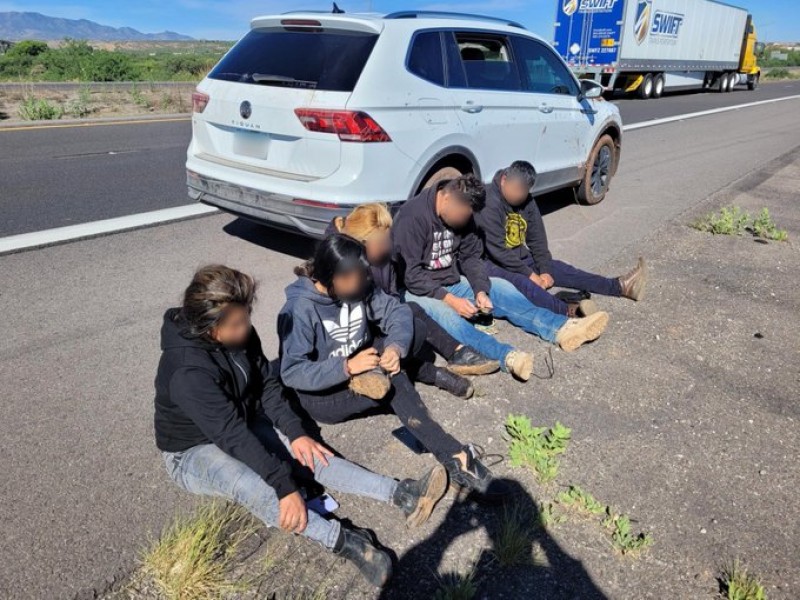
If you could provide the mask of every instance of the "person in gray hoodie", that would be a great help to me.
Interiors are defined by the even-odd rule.
[[[287,300],[278,317],[278,329],[280,340],[280,372],[284,384],[295,390],[301,407],[316,421],[331,424],[392,410],[411,433],[447,470],[451,484],[477,494],[486,501],[501,501],[505,494],[504,487],[481,462],[478,450],[473,445],[463,444],[445,431],[431,416],[407,375],[401,368],[401,361],[409,354],[414,336],[413,316],[409,307],[376,287],[372,282],[364,245],[344,234],[332,234],[320,243],[313,258],[295,271],[299,278],[285,289]]]

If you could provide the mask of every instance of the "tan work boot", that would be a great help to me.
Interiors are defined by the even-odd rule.
[[[390,377],[379,367],[370,371],[354,376],[350,379],[349,388],[355,393],[377,401],[383,399],[387,394],[391,386]]]
[[[567,316],[571,318],[584,317],[589,316],[599,311],[597,304],[591,299],[584,299],[579,302],[573,303],[568,303],[568,312]]]
[[[623,297],[636,301],[643,299],[646,285],[648,278],[648,271],[644,258],[640,257],[636,266],[625,275],[618,278],[621,288]]]
[[[508,372],[522,381],[528,381],[533,371],[533,355],[522,351],[512,350],[506,356],[505,361],[505,365]]]
[[[572,352],[585,343],[597,339],[606,329],[609,319],[608,313],[600,311],[587,317],[578,319],[568,319],[566,323],[559,329],[556,335],[556,343],[566,352]]]

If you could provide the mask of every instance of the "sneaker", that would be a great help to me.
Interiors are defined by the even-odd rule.
[[[578,302],[572,303],[568,303],[568,315],[570,318],[583,317],[589,316],[600,311],[595,301],[590,299],[583,299]]]
[[[471,398],[474,393],[474,389],[470,381],[462,376],[443,368],[437,368],[434,380],[434,385],[438,388],[446,391],[458,397],[466,399]]]
[[[377,543],[369,531],[361,528],[353,527],[346,528],[343,524],[333,552],[350,561],[356,566],[367,581],[375,587],[381,588],[388,582],[392,574],[392,560],[386,552],[377,547]]]
[[[489,504],[500,504],[511,494],[508,485],[501,481],[495,479],[489,470],[480,460],[481,455],[471,443],[463,447],[462,451],[444,463],[448,473],[451,487],[455,488],[458,493],[475,494],[477,499]]]
[[[506,355],[505,364],[507,371],[522,381],[528,381],[533,371],[534,360],[532,354],[516,350],[512,350]]]
[[[463,345],[453,356],[448,362],[447,369],[460,375],[483,375],[493,373],[499,370],[500,366],[499,362],[485,357],[469,346]]]
[[[391,382],[389,376],[379,367],[370,371],[354,376],[350,379],[349,388],[355,393],[377,401],[383,399],[387,394],[391,387]]]
[[[607,312],[599,311],[587,317],[578,319],[568,319],[566,323],[558,330],[556,337],[556,343],[566,352],[572,352],[585,343],[597,339],[605,330],[608,324],[609,316]]]
[[[444,495],[447,488],[447,472],[443,465],[436,465],[418,480],[408,479],[399,482],[393,496],[392,503],[402,509],[406,517],[406,524],[408,528],[420,526],[428,520],[435,506]]]
[[[623,297],[636,301],[643,299],[648,278],[648,272],[646,263],[644,258],[640,257],[636,266],[626,274],[618,278],[620,285]]]

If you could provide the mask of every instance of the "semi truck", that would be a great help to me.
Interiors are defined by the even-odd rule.
[[[747,10],[713,0],[558,0],[554,46],[577,76],[599,82],[606,91],[634,94],[643,99],[660,97],[664,91],[701,88],[726,93],[738,85],[746,85],[752,91],[758,86],[761,73],[756,60],[764,45],[757,42],[755,24]]]

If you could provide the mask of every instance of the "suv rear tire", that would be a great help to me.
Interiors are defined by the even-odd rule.
[[[577,191],[579,201],[586,205],[595,205],[601,202],[608,191],[611,179],[615,171],[616,153],[616,147],[610,135],[606,134],[600,137],[594,146],[587,161],[585,173]]]
[[[457,168],[449,166],[445,166],[438,169],[430,174],[424,181],[419,191],[426,189],[434,185],[440,181],[448,179],[453,179],[459,177],[464,174]]]

